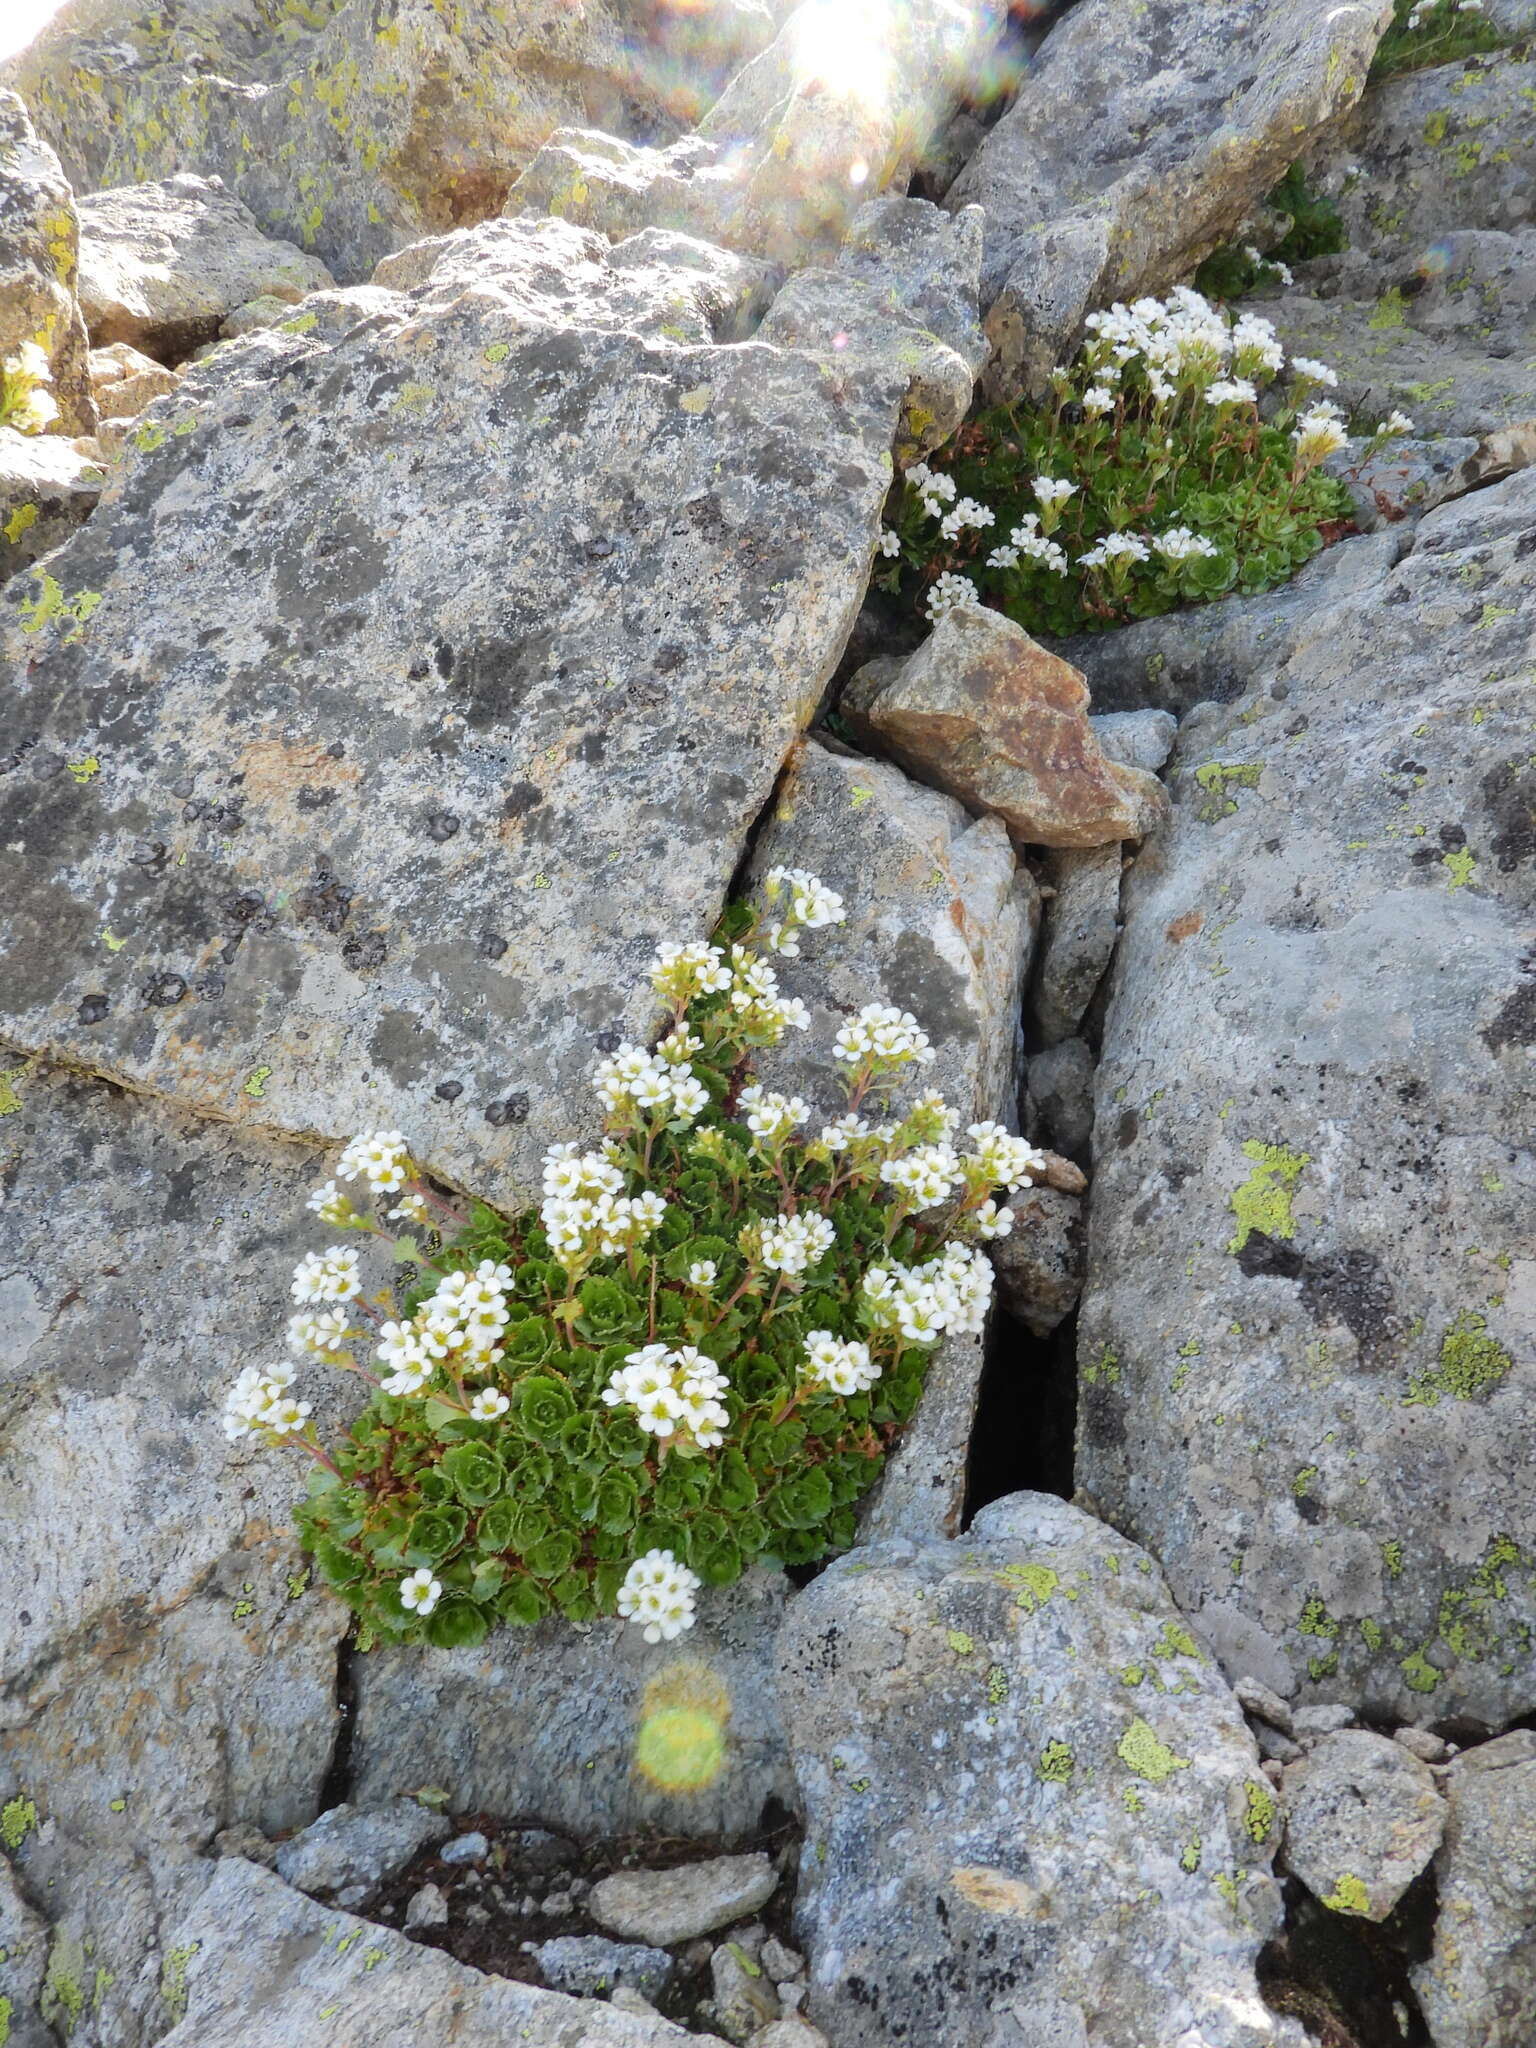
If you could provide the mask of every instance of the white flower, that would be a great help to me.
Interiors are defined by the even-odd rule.
[[[406,1141],[400,1132],[376,1132],[353,1139],[344,1150],[337,1164],[337,1173],[347,1182],[362,1177],[378,1192],[393,1192],[400,1187],[411,1172],[411,1162]]]
[[[1336,372],[1329,366],[1317,360],[1294,354],[1291,359],[1291,368],[1296,377],[1302,381],[1332,388],[1337,386],[1338,380]]]
[[[686,1069],[675,1072],[671,1083],[672,1106],[676,1116],[692,1124],[708,1108],[709,1096],[707,1088]]]
[[[781,1213],[772,1221],[746,1227],[742,1233],[743,1248],[752,1256],[752,1239],[756,1238],[759,1258],[764,1267],[792,1277],[818,1265],[835,1241],[835,1228],[827,1218],[812,1212],[791,1217]]]
[[[777,907],[787,892],[790,900],[783,919],[765,929],[765,942],[770,950],[792,957],[798,957],[800,929],[819,929],[845,921],[846,914],[843,898],[809,871],[779,866],[770,870],[763,880],[764,895],[769,905]]]
[[[649,976],[657,991],[682,1006],[700,995],[725,992],[731,986],[731,976],[721,949],[703,942],[692,942],[687,944],[659,946]]]
[[[717,1278],[717,1266],[714,1260],[698,1260],[690,1264],[687,1277],[689,1285],[703,1291],[707,1291],[713,1287]]]
[[[400,1202],[387,1211],[388,1219],[407,1221],[426,1226],[431,1220],[429,1207],[423,1195],[410,1193],[403,1196]]]
[[[264,1368],[247,1367],[240,1373],[225,1399],[222,1419],[225,1435],[232,1441],[266,1432],[271,1438],[301,1431],[311,1412],[310,1404],[294,1401],[287,1392],[296,1371],[291,1362],[284,1360]]]
[[[900,534],[891,528],[882,528],[877,543],[878,552],[885,557],[894,557],[900,553],[902,544]]]
[[[803,1099],[765,1091],[760,1085],[752,1084],[742,1090],[739,1101],[746,1113],[747,1128],[770,1147],[785,1138],[798,1126],[804,1123],[811,1114],[810,1106]]]
[[[1298,461],[1307,467],[1320,462],[1346,446],[1348,437],[1345,428],[1339,420],[1335,408],[1320,405],[1303,414],[1298,421],[1293,437]]]
[[[1077,557],[1079,566],[1091,569],[1105,566],[1148,561],[1150,552],[1146,541],[1133,534],[1113,533],[1106,536],[1092,548]]]
[[[1168,529],[1162,534],[1153,538],[1152,546],[1167,562],[1177,563],[1198,557],[1215,557],[1219,552],[1218,547],[1208,539],[1197,535],[1189,528],[1180,526]]]
[[[935,1056],[931,1043],[911,1013],[875,1003],[864,1007],[853,1020],[843,1025],[836,1034],[833,1050],[834,1057],[856,1068],[867,1061],[878,1067],[895,1068],[910,1063],[931,1064]]]
[[[973,1220],[978,1236],[986,1240],[1000,1239],[1011,1232],[1014,1220],[1013,1210],[1006,1206],[1000,1208],[994,1200],[989,1198],[975,1213]]]
[[[1048,1163],[1043,1152],[994,1121],[982,1121],[968,1127],[967,1134],[975,1143],[974,1164],[983,1184],[1015,1191],[1033,1175],[1044,1178]]]
[[[288,1340],[291,1349],[323,1356],[326,1352],[336,1350],[355,1333],[350,1327],[348,1316],[342,1308],[317,1312],[301,1311],[290,1317],[287,1328]]]
[[[469,1408],[470,1415],[476,1420],[493,1421],[506,1413],[510,1406],[509,1396],[497,1389],[487,1388],[478,1391],[471,1397]]]
[[[301,1304],[316,1301],[344,1301],[355,1297],[362,1291],[358,1271],[359,1252],[352,1248],[335,1248],[322,1253],[307,1253],[294,1270],[291,1290],[292,1298]]]
[[[962,531],[968,528],[980,530],[994,523],[994,511],[975,500],[968,497],[960,499],[944,517],[941,523],[941,534],[946,538],[955,538]]]
[[[418,1618],[426,1618],[436,1607],[443,1591],[442,1585],[426,1566],[409,1573],[401,1583],[400,1596],[402,1607],[417,1614]]]
[[[1083,395],[1082,404],[1085,412],[1091,417],[1099,417],[1113,410],[1116,402],[1113,391],[1103,384],[1089,386]]]
[[[1248,380],[1236,378],[1214,382],[1206,389],[1205,402],[1214,407],[1230,404],[1255,403],[1258,395],[1256,387]]]
[[[1234,363],[1239,370],[1251,376],[1261,371],[1271,374],[1277,373],[1284,364],[1284,351],[1270,322],[1254,314],[1243,314],[1232,328],[1231,341]]]
[[[928,593],[925,610],[930,621],[936,623],[950,612],[981,608],[981,598],[975,584],[969,578],[950,572],[944,572],[938,577]]]
[[[823,1126],[818,1141],[829,1153],[836,1154],[845,1150],[855,1141],[868,1135],[870,1126],[855,1113],[849,1112],[832,1124]]]
[[[804,1377],[813,1384],[840,1395],[847,1396],[865,1392],[881,1377],[882,1367],[872,1360],[868,1346],[862,1342],[840,1340],[832,1332],[818,1330],[810,1332],[805,1341],[806,1364],[803,1369]]]
[[[959,1158],[946,1143],[916,1148],[883,1164],[880,1170],[881,1180],[908,1195],[914,1207],[927,1208],[945,1201],[960,1183],[962,1177]]]
[[[1039,503],[1046,508],[1053,508],[1063,504],[1077,492],[1077,486],[1069,480],[1052,478],[1038,474],[1032,481],[1032,488]]]
[[[652,1643],[673,1640],[693,1625],[695,1617],[694,1597],[701,1583],[699,1577],[679,1562],[670,1550],[652,1549],[631,1564],[617,1594],[618,1614],[642,1627],[645,1641]]]
[[[348,1196],[337,1189],[335,1181],[329,1181],[310,1195],[306,1204],[307,1208],[318,1215],[322,1221],[336,1225],[343,1225],[356,1213]]]
[[[714,1360],[690,1345],[675,1350],[653,1343],[627,1355],[626,1363],[612,1374],[600,1397],[608,1407],[630,1406],[642,1431],[659,1438],[687,1437],[704,1449],[720,1445],[730,1417],[721,1397],[729,1391],[729,1382]]]
[[[1415,422],[1400,410],[1393,410],[1377,429],[1378,435],[1395,437],[1411,434],[1415,429]]]

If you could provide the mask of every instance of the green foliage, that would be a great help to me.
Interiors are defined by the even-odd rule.
[[[1459,0],[1395,0],[1393,21],[1380,42],[1369,75],[1373,84],[1423,69],[1459,62],[1469,57],[1510,47],[1514,39],[1478,9],[1466,9]]]
[[[891,514],[890,564],[875,580],[892,594],[908,591],[932,619],[972,592],[1031,632],[1057,635],[1101,629],[1234,593],[1251,595],[1289,580],[1324,544],[1324,527],[1352,516],[1349,491],[1317,465],[1345,439],[1334,418],[1303,447],[1298,422],[1321,394],[1317,382],[1301,378],[1281,400],[1208,402],[1207,392],[1269,385],[1282,352],[1265,322],[1232,322],[1191,293],[1196,311],[1170,301],[1165,321],[1152,320],[1152,350],[1133,347],[1120,361],[1104,335],[1091,339],[1072,368],[1055,372],[1053,399],[1041,405],[1007,404],[978,412],[933,462],[910,471]],[[1043,502],[1035,486],[1042,477],[1073,485],[1065,502]],[[967,501],[993,517],[945,533]],[[1151,354],[1170,335],[1176,358],[1160,365]]]
[[[1209,256],[1195,274],[1195,288],[1210,297],[1230,302],[1256,291],[1271,291],[1291,283],[1290,266],[1341,251],[1347,246],[1347,231],[1340,211],[1331,198],[1311,191],[1301,164],[1294,164],[1269,194],[1265,203],[1268,212],[1284,216],[1289,223],[1281,240],[1265,253],[1250,245],[1226,245]]]

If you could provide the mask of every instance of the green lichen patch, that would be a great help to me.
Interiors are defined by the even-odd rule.
[[[1226,763],[1211,760],[1195,770],[1195,779],[1203,794],[1196,807],[1196,817],[1203,823],[1212,823],[1238,810],[1236,799],[1229,792],[1234,789],[1252,789],[1257,787],[1263,774],[1263,763]]]
[[[1036,1775],[1042,1782],[1066,1784],[1070,1782],[1076,1767],[1075,1753],[1068,1744],[1060,1740],[1051,1740],[1042,1751],[1036,1767]]]
[[[1345,1873],[1338,1879],[1334,1891],[1324,1896],[1321,1903],[1334,1911],[1362,1915],[1369,1915],[1370,1899],[1367,1887],[1357,1876]]]
[[[946,1640],[949,1648],[958,1656],[971,1656],[975,1649],[974,1639],[966,1632],[956,1629],[950,1629],[947,1633]]]
[[[1399,1667],[1410,1690],[1420,1693],[1431,1693],[1440,1683],[1445,1674],[1430,1663],[1422,1650],[1416,1650],[1401,1661]]]
[[[34,1800],[18,1793],[0,1808],[0,1842],[8,1853],[14,1854],[21,1846],[30,1832],[37,1827],[38,1817]]]
[[[1276,1803],[1270,1788],[1251,1779],[1246,1783],[1243,1823],[1244,1831],[1255,1844],[1261,1845],[1268,1840],[1276,1820]]]
[[[187,1973],[190,1963],[199,1950],[201,1944],[193,1942],[170,1950],[163,1959],[160,1978],[160,1995],[173,2024],[185,2016],[188,2000]]]
[[[1162,1783],[1175,1771],[1188,1768],[1191,1760],[1178,1757],[1158,1736],[1146,1721],[1137,1716],[1116,1746],[1121,1761],[1138,1776],[1150,1782]]]
[[[1304,1635],[1331,1639],[1338,1635],[1339,1625],[1337,1618],[1331,1615],[1320,1595],[1314,1593],[1308,1597],[1304,1603],[1297,1625],[1300,1633]]]
[[[1442,1396],[1466,1401],[1473,1400],[1503,1379],[1513,1367],[1511,1354],[1488,1334],[1486,1318],[1476,1311],[1463,1311],[1444,1332],[1437,1367],[1413,1377],[1403,1405],[1436,1406]]]
[[[1310,1154],[1251,1138],[1242,1145],[1243,1156],[1253,1162],[1253,1172],[1228,1198],[1238,1229],[1226,1247],[1230,1254],[1240,1252],[1255,1233],[1274,1239],[1293,1239],[1295,1232],[1292,1199],[1302,1171],[1312,1162]]]

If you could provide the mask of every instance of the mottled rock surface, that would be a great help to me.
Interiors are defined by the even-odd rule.
[[[80,260],[76,292],[95,349],[121,342],[173,363],[216,336],[227,314],[261,294],[292,303],[335,282],[323,264],[289,242],[277,242],[264,235],[250,210],[218,181],[184,174],[161,181],[94,192],[80,200]]]
[[[1536,1389],[1536,1282],[1529,1068],[1536,1014],[1529,947],[1536,852],[1530,821],[1529,692],[1536,473],[1528,472],[1428,514],[1377,592],[1318,606],[1239,702],[1186,720],[1170,772],[1175,815],[1129,874],[1099,1077],[1089,1283],[1084,1302],[1078,1480],[1083,1498],[1156,1552],[1181,1603],[1235,1675],[1396,1720],[1473,1714],[1495,1725],[1529,1709],[1536,1677],[1530,1644],[1536,1609],[1523,1451]]]
[[[653,1826],[673,1834],[738,1838],[755,1828],[769,1797],[785,1798],[790,1781],[772,1688],[773,1644],[789,1591],[783,1573],[762,1567],[731,1587],[700,1594],[698,1623],[688,1636],[669,1645],[647,1646],[638,1630],[614,1618],[579,1627],[556,1618],[528,1628],[498,1630],[476,1651],[378,1647],[357,1662],[353,1797],[366,1805],[427,1784],[442,1787],[457,1812],[531,1813],[576,1835],[605,1835]]]
[[[253,1865],[230,1858],[214,1866],[204,1883],[186,1886],[185,1902],[165,1928],[166,1950],[181,1956],[174,2026],[163,2038],[170,2048],[274,2048],[333,2048],[342,2039],[399,2048],[409,2041],[452,2040],[456,2048],[524,2048],[670,2048],[682,2038],[668,2023],[479,1972],[383,1927],[319,1905]],[[283,1968],[274,1974],[273,1957],[281,1955]]]
[[[1391,0],[1235,0],[1218,11],[1175,0],[1081,0],[1048,36],[1023,87],[946,194],[946,206],[981,203],[986,215],[985,297],[988,331],[999,359],[988,376],[999,389],[1037,386],[1078,339],[1089,309],[1185,280],[1204,255],[1229,238],[1312,138],[1358,100],[1379,35],[1391,17]]]
[[[645,1030],[652,1007],[642,976],[656,942],[708,932],[744,839],[840,651],[863,591],[904,377],[841,385],[809,357],[764,347],[686,348],[568,317],[552,326],[499,243],[483,282],[414,301],[369,292],[367,316],[328,339],[325,308],[219,352],[147,415],[93,522],[51,561],[49,581],[13,582],[0,641],[19,675],[11,728],[37,748],[0,800],[10,922],[0,1022],[23,1047],[49,1045],[201,1111],[295,1135],[399,1127],[437,1168],[511,1200],[550,1141],[570,1137],[600,1043]],[[89,784],[36,771],[65,748],[101,762]]]
[[[1437,2048],[1524,2048],[1536,1999],[1536,1733],[1521,1728],[1458,1756],[1444,1782],[1450,1810],[1444,1841],[1436,1861],[1440,1907],[1431,1956],[1412,1970],[1414,1987]]]
[[[1276,1807],[1236,1702],[1179,1617],[1150,1558],[1090,1517],[1050,1496],[1022,1494],[989,1506],[957,1544],[877,1544],[832,1567],[798,1598],[781,1640],[780,1691],[808,1833],[795,1924],[810,1958],[810,2017],[842,2048],[907,2041],[1006,2043],[1054,2013],[1092,2025],[1093,2048],[1133,2048],[1178,2040],[1253,2048],[1300,2041],[1299,2031],[1266,2013],[1253,1978],[1254,1959],[1281,1912],[1270,1868]]]
[[[1032,1022],[1041,1044],[1047,1048],[1072,1036],[1081,1024],[1107,967],[1120,933],[1119,908],[1123,863],[1122,845],[1115,841],[1099,847],[1053,850],[1044,862],[1043,879],[1054,892],[1045,902],[1038,959],[1030,992]]]
[[[964,607],[946,614],[907,660],[879,657],[853,676],[844,688],[839,706],[851,729],[920,778],[945,789],[973,809],[1000,816],[1019,846],[1090,847],[1142,836],[1163,816],[1167,800],[1154,775],[1113,762],[1103,751],[1086,714],[1090,697],[1082,676],[997,612]]]
[[[9,427],[0,427],[0,584],[63,542],[96,509],[105,480],[104,458],[94,442],[71,440],[57,434],[22,434]]]
[[[446,1815],[401,1797],[382,1806],[360,1808],[346,1802],[325,1811],[277,1850],[276,1869],[284,1881],[308,1893],[328,1893],[354,1886],[370,1888],[396,1873],[426,1847],[443,1842],[452,1829]]]
[[[1057,1328],[1075,1306],[1082,1289],[1086,1255],[1086,1233],[1082,1198],[1047,1186],[1021,1189],[1009,1202],[1015,1218],[1010,1234],[990,1247],[1001,1305],[1037,1336],[1045,1336]]]
[[[808,741],[794,752],[753,855],[755,877],[776,865],[810,868],[844,896],[847,921],[806,937],[802,960],[783,963],[780,985],[806,1002],[812,1027],[758,1064],[766,1084],[794,1090],[836,1116],[846,1102],[831,1044],[842,1021],[869,1001],[883,1001],[911,1011],[931,1038],[936,1057],[922,1077],[961,1113],[962,1128],[974,1120],[1015,1121],[1020,1001],[1038,919],[1036,887],[1016,864],[1006,831],[997,818],[974,819],[953,799],[913,783],[898,769],[826,742]],[[866,1535],[953,1535],[960,1525],[966,1457],[983,1363],[982,1339],[956,1336],[941,1343],[928,1369],[923,1402],[861,1514]]]
[[[25,105],[14,93],[0,91],[0,357],[13,355],[23,343],[42,348],[50,365],[52,395],[59,409],[58,430],[69,435],[90,433],[96,422],[88,369],[88,338],[74,295],[80,237],[73,194],[56,155],[36,134]]]
[[[533,1953],[549,1988],[586,1998],[602,1997],[621,1985],[656,1998],[668,1988],[676,1967],[675,1959],[663,1949],[589,1936],[564,1936],[539,1943]]]
[[[1445,1826],[1446,1809],[1429,1768],[1394,1741],[1369,1731],[1345,1728],[1326,1735],[1284,1774],[1285,1864],[1315,1896],[1336,1911],[1383,1921],[1435,1853]]]

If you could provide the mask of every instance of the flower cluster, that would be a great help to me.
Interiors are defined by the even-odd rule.
[[[816,876],[784,868],[770,876],[762,907],[731,906],[713,943],[662,948],[651,979],[674,1013],[653,1049],[621,1044],[595,1071],[606,1129],[594,1143],[558,1143],[544,1155],[540,1202],[514,1217],[454,1203],[424,1175],[398,1131],[358,1137],[308,1204],[317,1220],[353,1239],[376,1237],[392,1258],[395,1287],[366,1293],[358,1241],[305,1254],[294,1271],[287,1362],[246,1367],[225,1402],[229,1438],[299,1448],[314,1468],[296,1519],[322,1576],[359,1615],[362,1638],[472,1646],[495,1624],[619,1613],[662,1642],[691,1626],[699,1588],[730,1583],[758,1556],[803,1565],[853,1540],[855,1507],[919,1399],[926,1363],[941,1335],[980,1330],[992,1290],[983,1244],[1009,1229],[1008,1194],[1046,1171],[1044,1156],[994,1121],[969,1126],[932,1090],[895,1109],[895,1089],[935,1059],[927,1034],[909,1011],[873,1003],[840,1024],[832,1050],[847,1102],[834,1114],[752,1078],[752,1054],[805,1017],[763,955],[794,958],[801,935],[839,921],[843,904]],[[367,1406],[329,1445],[294,1385],[301,1360],[343,1368],[367,1384]],[[1062,479],[1040,474],[1051,517],[1073,501]]]
[[[642,1627],[646,1642],[671,1641],[694,1624],[696,1594],[701,1582],[696,1574],[678,1562],[670,1550],[652,1549],[632,1564],[617,1592],[617,1612]]]
[[[59,419],[59,408],[51,388],[51,368],[46,352],[35,341],[22,342],[16,352],[0,361],[0,423],[26,435],[42,434]]]
[[[1234,316],[1190,287],[1178,287],[1164,299],[1144,298],[1092,314],[1078,361],[1053,371],[1048,404],[997,407],[974,418],[944,453],[906,471],[877,581],[894,593],[911,583],[923,613],[933,622],[956,610],[989,602],[1032,630],[1062,633],[1147,616],[1231,591],[1255,592],[1290,577],[1323,543],[1325,523],[1347,521],[1352,508],[1345,485],[1319,467],[1348,437],[1341,413],[1322,393],[1338,381],[1329,367],[1305,356],[1290,363],[1271,323],[1251,313]]]
[[[651,1344],[629,1354],[624,1365],[613,1374],[601,1397],[607,1407],[625,1406],[632,1410],[641,1429],[651,1436],[690,1443],[702,1449],[719,1446],[731,1418],[721,1399],[730,1385],[715,1362],[690,1344],[673,1351],[663,1344]]]

